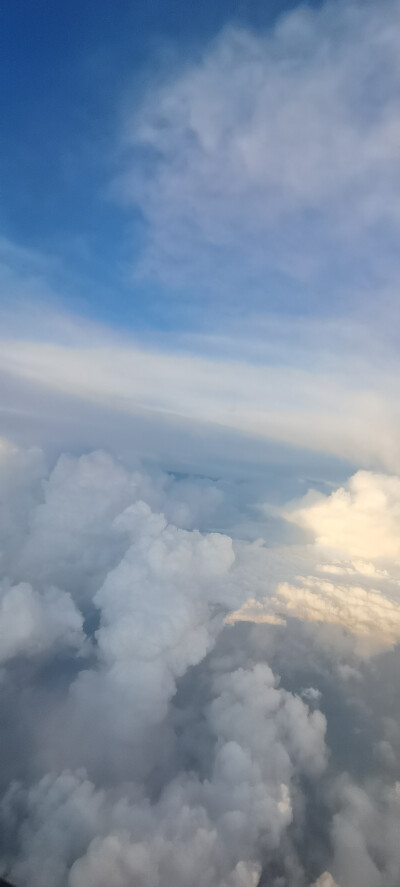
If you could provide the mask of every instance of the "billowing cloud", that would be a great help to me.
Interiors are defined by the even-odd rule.
[[[320,684],[326,654],[350,699],[357,679],[361,686],[370,654],[392,647],[400,637],[399,607],[388,595],[394,588],[389,561],[375,569],[374,561],[321,561],[321,544],[308,543],[267,548],[262,539],[249,543],[222,533],[192,529],[200,517],[208,523],[224,504],[222,485],[189,480],[128,468],[102,451],[77,457],[64,455],[49,469],[38,451],[23,452],[5,443],[2,448],[3,502],[10,505],[14,520],[1,526],[2,568],[0,607],[0,713],[7,724],[4,763],[0,768],[0,870],[22,887],[102,887],[109,883],[129,887],[133,880],[144,887],[255,887],[267,877],[277,887],[335,884],[352,887],[345,840],[349,811],[348,794],[334,779],[335,758],[328,768],[325,709],[332,691]],[[376,765],[391,773],[396,761],[397,738],[385,719],[374,741]],[[296,688],[285,686],[267,663],[268,639],[276,634],[276,646],[300,673]],[[313,829],[315,792],[323,784],[323,819],[332,854],[318,837],[314,857],[308,849],[309,831]],[[353,838],[366,872],[385,872],[386,861],[377,861],[361,821]],[[266,651],[250,638],[236,646],[237,620],[250,621],[265,633]],[[339,649],[333,640],[326,650],[326,631],[346,629],[357,641]],[[302,635],[288,625],[315,625],[316,635],[309,634],[305,660]],[[291,633],[295,641],[285,652],[278,639]],[[328,576],[320,567],[341,568]],[[313,659],[320,662],[313,672],[307,671]],[[373,587],[379,578],[383,592]],[[307,579],[297,576],[303,566]]]
[[[322,548],[335,550],[340,556],[357,561],[355,566],[358,571],[373,574],[373,567],[367,568],[370,560],[388,559],[392,562],[400,559],[400,479],[396,476],[390,476],[363,471],[358,471],[349,481],[346,487],[340,488],[328,496],[310,494],[304,502],[287,514],[287,518],[311,531]],[[367,564],[362,563],[363,558]]]
[[[346,487],[341,487],[328,495],[311,492],[291,509],[284,512],[287,519],[312,533],[313,541],[307,545],[309,567],[315,575],[299,576],[293,581],[278,583],[275,593],[262,599],[249,599],[239,610],[228,614],[227,621],[231,624],[241,621],[276,624],[289,617],[316,624],[337,626],[357,638],[357,650],[363,656],[396,645],[400,640],[399,557],[400,482],[398,477],[360,471],[350,478]],[[327,560],[321,563],[324,554]]]
[[[400,857],[397,837],[400,797],[399,784],[384,785],[371,781],[367,782],[362,788],[354,783],[347,777],[342,777],[332,788],[333,802],[336,807],[332,823],[333,867],[341,884],[352,884],[356,887],[394,887],[398,881],[400,869]]]
[[[69,594],[51,588],[39,594],[26,581],[12,586],[7,580],[0,581],[0,665],[17,656],[30,656],[65,647],[80,648],[83,643],[83,617],[74,604]]]
[[[57,777],[47,776],[29,790],[14,784],[3,799],[0,812],[6,827],[24,812],[25,821],[18,832],[18,861],[11,867],[11,874],[23,884],[29,882],[35,887],[102,885],[112,882],[120,887],[128,887],[133,881],[156,887],[201,884],[213,887],[252,887],[257,883],[264,855],[276,848],[293,815],[292,801],[296,794],[295,775],[303,772],[310,777],[320,775],[325,766],[324,719],[318,711],[311,715],[300,699],[278,688],[269,667],[259,665],[252,669],[235,671],[216,679],[211,703],[204,713],[210,727],[214,751],[209,776],[201,781],[192,773],[176,776],[163,790],[158,800],[152,804],[132,787],[125,786],[126,797],[115,790],[97,790],[83,773],[62,773]]]
[[[11,667],[0,685],[0,707],[5,705],[21,670],[30,693],[23,763],[16,754],[11,771],[0,774],[4,791],[0,809],[3,824],[2,869],[22,887],[77,887],[109,881],[127,887],[133,880],[144,885],[255,887],[268,853],[278,853],[301,801],[299,779],[314,780],[324,772],[327,758],[324,716],[317,710],[311,711],[300,697],[283,689],[267,664],[249,662],[237,667],[230,661],[203,669],[209,691],[192,706],[175,702],[183,682],[209,657],[224,627],[224,616],[245,601],[249,587],[264,587],[267,551],[261,543],[235,542],[226,534],[187,529],[202,511],[211,515],[222,498],[199,484],[195,495],[181,482],[173,484],[159,472],[152,477],[139,470],[130,471],[102,452],[76,457],[62,456],[50,471],[39,453],[24,453],[4,443],[2,466],[9,465],[7,501],[19,503],[14,524],[3,528],[4,567],[10,577],[2,579],[0,601],[0,660]],[[161,506],[185,526],[174,525],[158,510]],[[42,670],[43,656],[50,660]]]

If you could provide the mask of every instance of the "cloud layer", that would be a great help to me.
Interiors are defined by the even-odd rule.
[[[0,710],[7,726],[4,765],[0,768],[2,837],[0,859],[3,872],[23,887],[80,887],[101,884],[185,887],[254,887],[273,871],[273,886],[308,887],[312,882],[352,887],[354,853],[370,887],[395,886],[398,869],[396,849],[390,838],[395,794],[389,784],[337,774],[335,756],[329,764],[329,722],[321,711],[327,691],[319,687],[328,659],[345,694],[362,678],[371,656],[398,642],[398,606],[387,596],[394,586],[387,558],[379,593],[374,587],[378,574],[364,569],[364,588],[355,583],[350,560],[322,563],[319,543],[269,549],[261,542],[247,543],[223,534],[192,529],[200,514],[211,516],[222,502],[211,484],[129,470],[101,451],[79,457],[62,456],[50,471],[39,451],[22,451],[4,442],[1,457],[4,502],[11,519],[0,530],[3,572],[0,613]],[[327,849],[319,837],[310,860],[306,840],[312,825],[314,794],[321,779]],[[273,656],[276,642],[284,673],[294,655],[299,676],[297,690],[283,684],[265,659]],[[377,860],[368,823],[379,819],[381,806],[387,819],[387,854]],[[397,752],[395,733],[382,726],[377,747],[378,759],[391,768]],[[250,635],[235,643],[237,612],[264,633],[262,646]],[[363,474],[363,484],[382,491],[395,490],[394,478]],[[328,510],[349,493],[339,490],[323,500]],[[321,579],[321,567],[341,566],[343,571]],[[303,634],[313,622],[306,653],[301,652]],[[311,650],[318,670],[305,673]],[[301,562],[311,578],[295,578]],[[382,511],[382,497],[375,495],[376,516]],[[288,633],[288,642],[279,643],[279,633]],[[306,513],[306,503],[289,515]],[[368,496],[368,520],[374,518]],[[358,643],[345,641],[350,632]]]
[[[30,744],[25,782],[12,781],[12,773],[2,773],[5,786],[1,808],[4,826],[3,867],[17,883],[56,887],[108,883],[110,876],[114,884],[196,885],[243,887],[257,883],[265,854],[277,849],[292,820],[300,773],[313,780],[326,766],[325,718],[279,686],[269,667],[260,663],[210,672],[208,696],[192,712],[194,735],[183,742],[172,704],[181,680],[209,654],[224,626],[224,614],[243,601],[251,577],[253,545],[240,543],[236,549],[230,536],[176,527],[154,508],[156,501],[187,523],[192,521],[185,490],[165,496],[165,479],[129,472],[105,454],[61,458],[49,474],[39,453],[24,453],[4,443],[1,466],[7,482],[7,506],[16,518],[4,527],[2,550],[10,579],[3,579],[0,612],[0,658],[4,668],[3,703],[21,668],[34,702],[27,740]],[[202,507],[213,510],[216,499],[205,490]],[[204,748],[196,748],[196,723],[202,724]],[[187,755],[200,758],[196,767],[183,765]],[[56,696],[47,681],[54,672]]]

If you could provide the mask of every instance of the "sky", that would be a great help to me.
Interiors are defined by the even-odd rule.
[[[192,5],[179,0],[72,0],[68,3],[20,0],[0,5],[2,100],[0,155],[0,712],[3,751],[0,766],[0,874],[18,887],[393,887],[399,885],[400,711],[400,351],[398,346],[400,261],[400,0],[327,0],[305,3],[262,0],[219,0]]]

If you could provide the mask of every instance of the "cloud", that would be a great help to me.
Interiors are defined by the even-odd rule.
[[[208,524],[218,508],[225,510],[224,487],[201,478],[175,479],[157,470],[129,469],[102,451],[77,457],[63,455],[52,468],[38,451],[23,452],[5,442],[2,448],[5,506],[14,507],[14,519],[0,537],[8,578],[2,578],[0,601],[0,657],[4,665],[0,685],[0,714],[5,724],[5,756],[0,768],[0,868],[21,887],[83,887],[113,883],[126,887],[134,881],[147,887],[253,887],[266,878],[289,887],[314,883],[326,868],[341,886],[351,883],[344,841],[350,809],[345,790],[336,782],[337,751],[328,766],[331,688],[321,685],[321,674],[346,675],[358,664],[357,681],[340,679],[337,690],[357,714],[353,688],[363,687],[371,651],[380,670],[378,651],[396,643],[400,629],[399,606],[386,595],[393,588],[390,564],[372,570],[361,563],[365,588],[354,584],[354,561],[336,561],[343,571],[321,579],[321,545],[307,543],[269,548],[260,539],[252,544],[223,533],[193,529],[200,517]],[[374,736],[374,766],[391,774],[397,754],[396,738],[381,716]],[[376,860],[362,822],[353,825],[355,852],[365,856],[363,870],[385,872],[385,861]],[[331,835],[333,856],[319,835],[311,842],[317,791],[323,786],[323,832]],[[358,640],[340,647],[328,632],[344,628]],[[257,643],[244,624],[234,626],[238,612],[264,632]],[[371,788],[356,786],[377,804],[382,803]],[[297,685],[288,680],[290,661],[297,676]],[[299,580],[299,568],[307,575],[314,564],[316,575]],[[282,658],[272,666],[274,643]],[[312,621],[316,634],[300,633]],[[379,577],[382,594],[372,587]],[[310,855],[308,840],[318,848]]]
[[[321,774],[325,766],[324,719],[318,711],[310,714],[301,700],[278,688],[269,667],[259,665],[252,669],[235,671],[216,678],[212,701],[205,714],[214,738],[212,769],[207,780],[201,781],[193,774],[177,775],[163,790],[158,800],[152,804],[142,797],[115,796],[115,791],[96,790],[83,773],[63,773],[57,777],[47,776],[27,791],[20,785],[13,785],[3,800],[0,812],[8,828],[23,809],[25,821],[18,834],[18,860],[11,869],[12,876],[35,887],[65,884],[68,866],[72,865],[68,883],[71,887],[87,884],[106,885],[110,877],[121,887],[127,887],[133,881],[156,887],[194,886],[200,882],[209,887],[255,887],[260,873],[260,857],[277,846],[292,817],[292,799],[297,791],[294,774],[304,772],[312,777]]]
[[[280,625],[284,624],[284,620],[279,616],[272,612],[268,612],[268,610],[263,602],[252,599],[250,599],[238,610],[228,614],[228,615],[225,619],[226,625],[233,625],[240,621],[247,622],[252,622],[263,623],[273,625]]]
[[[340,626],[358,638],[360,651],[365,647],[366,651],[377,650],[395,645],[400,639],[400,604],[390,600],[382,593],[357,586],[341,586],[311,577],[302,580],[301,584],[297,586],[285,583],[278,586],[272,605],[279,613],[306,621]]]
[[[332,793],[335,797],[337,812],[334,813],[332,825],[333,857],[333,867],[341,884],[352,884],[356,887],[393,887],[398,881],[400,869],[400,856],[396,836],[399,811],[399,788],[397,783],[387,786],[369,781],[362,788],[354,784],[349,778],[342,777],[332,789]]]
[[[302,306],[305,299],[318,306],[318,282],[323,283],[338,304],[338,275],[348,296],[352,282],[365,288],[366,266],[374,279],[385,279],[384,264],[398,270],[398,263],[384,232],[398,229],[399,166],[398,161],[399,133],[397,102],[400,74],[398,62],[400,31],[398,3],[393,0],[384,4],[326,3],[317,9],[299,8],[282,16],[273,29],[263,32],[228,26],[198,57],[149,87],[140,106],[127,115],[124,136],[124,164],[118,187],[122,199],[139,207],[146,218],[148,242],[142,270],[164,282],[185,285],[185,296],[218,292],[223,304],[246,300],[253,305]],[[336,269],[334,289],[328,276]],[[378,240],[380,252],[370,246]]]
[[[227,618],[228,623],[246,622],[278,624],[288,618],[295,618],[306,622],[339,627],[357,638],[356,649],[360,655],[367,655],[395,645],[400,641],[399,552],[400,481],[398,477],[359,471],[349,479],[348,484],[327,495],[310,491],[302,501],[283,511],[287,519],[311,532],[315,540],[306,546],[309,561],[303,565],[315,575],[296,576],[296,582],[288,581],[277,583],[275,594],[259,599],[249,598],[240,609],[229,614]],[[321,556],[327,557],[327,562],[321,562]],[[337,559],[331,564],[332,553]]]
[[[138,341],[54,309],[50,263],[7,242],[0,242],[0,282],[7,294],[0,345],[3,419],[15,439],[45,440],[46,453],[0,442],[0,719],[3,727],[0,772],[0,870],[22,887],[287,887],[396,887],[399,883],[399,786],[394,781],[400,756],[396,693],[400,635],[399,570],[399,366],[394,318],[373,322],[384,298],[391,302],[398,286],[400,10],[397,0],[364,4],[339,1],[288,13],[267,33],[230,27],[160,84],[153,79],[135,110],[127,100],[121,173],[113,191],[143,217],[144,251],[134,273],[144,300],[148,287],[179,316],[180,327],[193,328],[197,312],[204,312],[203,334],[157,334]],[[282,507],[287,491],[279,471],[285,458],[291,467],[290,498],[301,495],[311,471],[321,489]],[[274,502],[263,506],[267,446],[273,454]],[[331,459],[352,462],[371,472],[336,463],[330,473],[318,470]],[[150,464],[154,457],[183,474],[168,474]],[[284,445],[311,453],[304,472],[305,454],[283,455]],[[229,465],[241,466],[229,488]],[[85,451],[105,444],[115,453]],[[147,470],[135,463],[139,453],[147,459]],[[218,466],[213,482],[210,452]]]
[[[101,445],[163,459],[204,460],[205,448],[223,465],[233,451],[244,461],[264,463],[266,441],[326,455],[377,470],[399,472],[399,368],[395,330],[400,269],[395,248],[399,234],[398,96],[400,27],[397,0],[373,5],[341,2],[290,12],[266,33],[228,27],[183,68],[178,66],[158,84],[153,77],[141,102],[133,108],[128,96],[120,189],[124,197],[146,220],[144,265],[151,278],[151,297],[144,284],[143,299],[157,298],[155,331],[135,341],[54,308],[64,294],[51,292],[51,264],[9,242],[0,244],[0,275],[7,298],[1,319],[0,364],[4,426],[15,439],[83,449]],[[194,335],[193,304],[204,314],[200,334]],[[171,284],[171,277],[183,282],[182,298]],[[163,282],[154,298],[154,275]]]
[[[311,531],[322,548],[331,549],[346,557],[357,561],[356,568],[361,573],[374,575],[374,566],[368,567],[368,561],[381,560],[397,561],[400,557],[399,531],[400,527],[400,481],[398,477],[360,471],[351,477],[346,487],[341,487],[328,496],[308,496],[300,506],[287,513],[287,518]],[[365,559],[367,564],[359,563],[359,559]]]
[[[248,600],[240,609],[229,614],[225,622],[232,625],[238,622],[251,622],[259,624],[283,625],[286,618],[294,618],[306,622],[340,627],[357,639],[357,649],[360,655],[369,655],[396,644],[400,641],[400,604],[387,598],[383,593],[353,585],[341,586],[313,577],[299,579],[299,584],[282,583],[277,586],[275,594],[262,600]]]
[[[82,616],[75,606],[69,594],[51,588],[39,594],[26,582],[12,585],[4,579],[0,584],[0,665],[17,656],[31,656],[66,647],[80,648],[84,641]]]
[[[236,668],[232,662],[206,665],[224,627],[224,615],[245,600],[249,585],[263,585],[266,550],[258,543],[235,542],[228,535],[174,526],[157,508],[161,505],[190,525],[201,508],[215,509],[215,496],[203,495],[200,483],[190,512],[191,495],[184,483],[127,469],[102,452],[73,458],[64,454],[50,470],[36,453],[24,454],[4,443],[3,464],[23,466],[26,473],[9,471],[8,495],[12,504],[15,488],[28,511],[5,539],[10,545],[6,565],[11,578],[2,580],[0,599],[0,660],[9,666],[0,683],[0,710],[6,722],[9,695],[21,713],[25,727],[21,753],[15,738],[12,762],[0,767],[2,835],[0,865],[17,884],[63,887],[106,883],[110,875],[124,887],[134,879],[146,885],[197,885],[201,879],[206,887],[255,887],[267,854],[278,853],[301,799],[298,780],[319,778],[326,768],[325,719],[318,710],[311,711],[301,698],[283,689],[267,664],[249,662]],[[176,701],[182,684],[198,668],[208,683],[208,692],[183,704]],[[20,737],[11,720],[8,730]]]
[[[304,688],[301,692],[301,697],[308,703],[318,703],[321,698],[322,692],[313,687]]]
[[[181,424],[186,423],[193,436],[194,423],[212,451],[216,435],[228,435],[234,446],[235,435],[240,436],[242,453],[251,452],[255,442],[273,441],[374,467],[397,470],[400,421],[397,404],[398,393],[392,382],[388,393],[386,376],[371,374],[362,379],[353,376],[353,381],[339,368],[318,372],[290,364],[290,351],[282,353],[279,364],[255,363],[253,359],[224,359],[219,355],[209,356],[186,353],[179,347],[173,351],[153,349],[117,340],[109,334],[93,343],[88,329],[88,341],[83,345],[83,332],[81,328],[78,341],[65,344],[55,341],[41,342],[3,339],[0,343],[0,371],[18,387],[12,403],[20,401],[23,410],[38,397],[40,403],[52,396],[56,414],[53,421],[45,408],[45,422],[50,424],[50,441],[60,423],[64,404],[79,420],[86,404],[101,415],[124,428],[130,416],[130,436],[140,441],[141,427],[162,428],[176,439],[182,432]],[[35,412],[26,418],[32,427],[35,423]],[[142,456],[146,450],[142,442]]]
[[[318,878],[313,887],[339,887],[339,885],[335,882],[333,878],[329,872],[325,872]]]

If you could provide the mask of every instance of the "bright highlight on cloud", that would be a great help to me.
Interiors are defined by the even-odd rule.
[[[350,479],[346,488],[339,488],[328,496],[310,492],[300,504],[285,512],[287,519],[311,531],[315,537],[314,543],[308,545],[309,564],[317,574],[296,578],[296,583],[279,583],[274,595],[263,600],[249,600],[236,612],[229,614],[227,621],[231,624],[242,621],[277,624],[286,618],[296,618],[306,622],[336,625],[354,635],[359,652],[366,655],[396,644],[400,641],[400,615],[398,521],[400,513],[400,485],[398,477],[381,475],[359,471]],[[327,559],[325,563],[318,562],[324,553]],[[336,561],[330,562],[333,553]]]
[[[400,561],[400,481],[398,477],[381,475],[359,471],[349,481],[347,488],[340,488],[328,497],[320,496],[308,501],[288,514],[289,519],[311,531],[315,535],[318,545],[325,549],[330,549],[353,561],[359,559],[378,561]]]

